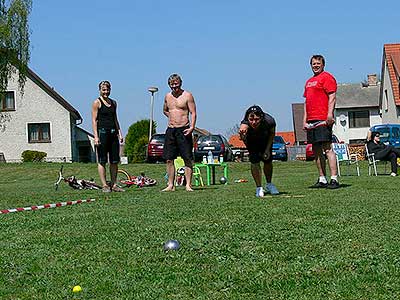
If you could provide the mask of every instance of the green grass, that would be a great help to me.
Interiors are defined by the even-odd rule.
[[[274,163],[274,181],[283,195],[257,199],[247,163],[233,163],[229,165],[230,184],[199,188],[192,194],[180,187],[175,193],[163,193],[165,165],[132,164],[125,167],[131,174],[138,174],[142,171],[160,182],[154,187],[141,189],[134,187],[123,193],[104,194],[96,191],[76,191],[64,184],[55,192],[52,184],[57,176],[59,164],[0,164],[0,209],[19,207],[86,198],[96,198],[96,202],[58,208],[0,215],[0,299],[398,299],[400,295],[400,220],[399,179],[388,176],[367,177],[366,165],[362,165],[362,176],[343,176],[340,180],[344,187],[337,190],[314,190],[306,188],[316,181],[316,169],[312,162]],[[86,178],[94,177],[99,181],[95,164],[66,164],[64,173]],[[182,245],[179,251],[165,253],[161,247],[167,239],[178,239]],[[74,295],[71,288],[76,285],[82,286],[84,292]],[[233,183],[232,179],[247,178],[249,183]]]

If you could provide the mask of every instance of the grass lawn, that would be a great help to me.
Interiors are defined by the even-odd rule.
[[[103,194],[97,191],[75,191],[63,183],[57,192],[53,186],[60,164],[0,164],[0,209],[30,206],[69,200],[95,198],[96,202],[64,207],[0,215],[0,299],[258,299],[399,299],[400,295],[400,179],[388,176],[368,177],[365,163],[361,169],[361,176],[344,176],[339,179],[344,186],[337,190],[318,190],[306,188],[317,180],[316,169],[312,162],[276,162],[274,166],[274,181],[282,195],[257,199],[247,163],[233,163],[229,165],[230,176],[229,184],[199,188],[193,193],[185,192],[181,186],[174,193],[163,193],[165,164],[130,164],[125,169],[136,175],[142,171],[159,181],[158,186],[140,189],[133,187],[122,193]],[[93,177],[98,181],[96,164],[65,164],[65,175],[73,174],[83,178]],[[170,238],[181,242],[181,250],[173,252],[163,252],[163,243]],[[84,291],[74,295],[71,288],[79,284]],[[249,183],[233,183],[233,179],[246,178]]]

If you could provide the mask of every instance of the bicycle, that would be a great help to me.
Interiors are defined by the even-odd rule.
[[[123,179],[120,179],[119,182],[126,187],[131,187],[129,186],[135,185],[138,187],[153,186],[157,184],[156,180],[146,176],[143,172],[138,176],[134,176],[130,175],[127,171],[122,169],[118,169],[118,176],[122,175]]]
[[[63,175],[63,166],[61,166],[59,173],[59,175],[58,180],[54,183],[56,192],[58,189],[59,183],[62,181],[66,182],[71,187],[74,189],[78,189],[81,190],[85,189],[94,190],[98,190],[102,189],[102,187],[95,183],[93,179],[88,180],[82,179],[78,179],[73,175],[66,178]]]

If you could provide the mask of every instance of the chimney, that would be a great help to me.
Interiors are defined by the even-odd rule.
[[[377,74],[368,74],[367,76],[368,86],[376,86],[377,84]]]

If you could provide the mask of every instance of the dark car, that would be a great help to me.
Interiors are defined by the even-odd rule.
[[[307,143],[306,146],[306,159],[307,161],[316,159],[315,158],[315,154],[312,148],[312,144],[311,143]],[[337,137],[333,134],[332,137],[332,143],[340,143]]]
[[[151,139],[147,147],[146,157],[146,161],[150,163],[160,161],[164,161],[162,155],[163,155],[163,151],[165,140],[165,134],[154,134]]]
[[[223,155],[224,161],[233,161],[233,152],[226,138],[219,134],[215,135],[210,135],[200,136],[197,141],[194,145],[194,160],[197,162],[202,160],[205,155],[207,158],[208,150],[212,152],[213,156],[218,156]]]
[[[288,154],[286,145],[289,144],[285,142],[282,136],[275,136],[274,139],[272,147],[272,154],[273,160],[277,160],[286,161],[288,160]]]

